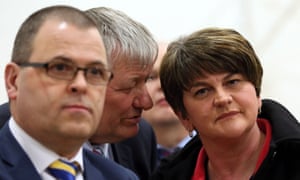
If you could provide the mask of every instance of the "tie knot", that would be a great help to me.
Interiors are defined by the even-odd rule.
[[[64,160],[60,159],[55,161],[47,168],[48,173],[52,175],[54,177],[60,180],[75,180],[75,177],[80,170],[80,165],[76,162],[68,162]]]
[[[101,145],[93,145],[93,152],[99,155],[105,156],[104,149],[105,148]]]

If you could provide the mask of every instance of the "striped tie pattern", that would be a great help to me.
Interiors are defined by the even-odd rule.
[[[75,177],[78,172],[80,169],[79,164],[75,162],[76,163],[67,162],[63,160],[60,159],[55,161],[47,168],[48,173],[54,177],[59,180],[75,180]]]

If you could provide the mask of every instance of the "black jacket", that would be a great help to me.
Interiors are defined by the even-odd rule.
[[[300,127],[299,123],[291,113],[284,107],[280,104],[274,101],[265,99],[263,100],[262,111],[258,117],[268,119],[272,127],[272,138],[269,152],[256,174],[251,177],[251,180],[300,180]],[[193,174],[199,152],[202,146],[202,144],[198,136],[196,136],[177,154],[175,154],[161,162],[160,166],[154,174],[153,173],[152,179],[156,180],[160,180],[164,179],[167,180],[171,179],[176,180],[190,180]]]
[[[139,176],[141,180],[148,180],[150,176],[156,168],[156,159],[157,154],[156,147],[156,140],[154,132],[151,126],[144,119],[140,123],[140,127],[139,131],[137,135],[131,138],[122,141],[118,143],[111,144],[112,149],[114,158],[114,161],[132,170]]]

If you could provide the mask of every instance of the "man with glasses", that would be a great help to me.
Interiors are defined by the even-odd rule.
[[[136,175],[131,171],[120,166],[113,162],[100,157],[82,148],[83,143],[96,131],[102,112],[105,97],[106,87],[111,75],[108,66],[105,48],[101,37],[94,23],[80,10],[67,6],[51,6],[40,10],[31,15],[22,25],[17,34],[14,45],[11,62],[6,65],[5,72],[5,80],[7,92],[9,98],[12,117],[0,131],[0,153],[1,163],[0,172],[4,172],[14,179],[63,179],[62,175],[70,177],[75,180],[90,179],[137,179]]]

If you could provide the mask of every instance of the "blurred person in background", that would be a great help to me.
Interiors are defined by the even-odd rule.
[[[158,42],[159,47],[159,51],[157,59],[154,65],[149,79],[147,83],[148,90],[151,97],[153,101],[153,106],[151,109],[144,111],[142,115],[152,126],[156,135],[158,155],[158,164],[162,159],[167,157],[171,154],[179,150],[190,140],[193,135],[193,131],[189,132],[187,131],[169,105],[164,96],[161,86],[159,76],[159,69],[162,62],[163,55],[165,54],[167,46],[168,46],[167,42],[162,42]]]

